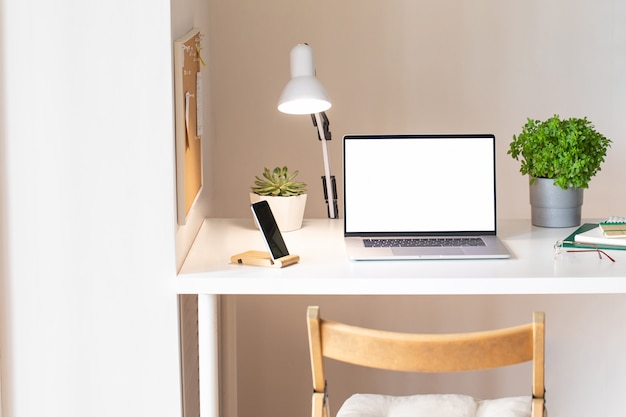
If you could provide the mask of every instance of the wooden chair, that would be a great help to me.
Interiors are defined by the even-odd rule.
[[[529,397],[524,407],[530,402],[530,409],[524,413],[533,417],[545,417],[544,392],[544,312],[535,312],[531,323],[502,329],[468,333],[446,334],[416,334],[392,332],[369,329],[331,321],[320,318],[320,308],[311,305],[308,309],[308,324],[310,355],[313,380],[312,417],[330,417],[327,396],[327,389],[324,371],[324,357],[360,366],[399,371],[432,373],[453,372],[494,368],[532,361],[532,401]],[[351,412],[350,416],[362,414]]]

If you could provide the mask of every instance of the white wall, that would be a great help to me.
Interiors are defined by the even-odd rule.
[[[0,230],[6,230],[7,226],[5,210],[6,204],[6,196],[5,165],[5,136],[4,132],[5,120],[4,100],[0,100],[0,150],[4,150],[0,154]],[[8,262],[7,255],[6,238],[5,234],[0,232],[0,306],[6,305],[5,278],[8,277],[8,270],[7,266]],[[2,349],[4,338],[4,322],[1,318],[4,314],[4,310],[0,310],[0,417],[3,415],[3,408],[2,398],[3,386],[2,381],[3,377],[2,356]],[[4,56],[4,33],[0,31],[0,56]],[[2,91],[4,91],[4,65],[0,65],[0,85],[2,85]],[[4,5],[0,1],[0,22],[4,22]]]
[[[0,144],[0,193],[1,247],[0,255],[2,394],[3,417],[52,416],[176,416],[181,414],[178,342],[177,301],[171,290],[176,268],[174,241],[175,227],[170,1],[140,0],[87,1],[3,0],[0,41],[2,94]]]
[[[4,132],[5,120],[4,100],[0,100],[0,150],[4,150],[0,154],[0,230],[7,230],[7,224],[5,211],[6,203],[6,199],[5,162],[5,136]],[[7,306],[7,300],[5,286],[5,281],[8,276],[8,265],[6,241],[6,237],[4,233],[0,232],[0,306]],[[3,350],[5,335],[5,322],[2,318],[6,311],[0,307],[0,417],[4,415],[3,411],[4,409],[2,398],[3,388]],[[0,65],[0,85],[3,85],[1,92],[4,91],[4,65]],[[3,41],[4,33],[0,31],[0,56],[4,56]],[[0,4],[0,22],[3,22],[4,10],[2,1]]]

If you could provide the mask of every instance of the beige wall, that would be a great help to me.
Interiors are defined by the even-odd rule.
[[[623,122],[626,111],[626,2],[580,0],[570,1],[417,1],[411,0],[365,1],[209,0],[210,96],[210,151],[205,155],[207,180],[211,187],[206,214],[218,217],[249,216],[247,195],[254,176],[266,166],[286,165],[301,171],[301,178],[310,184],[307,217],[325,217],[320,178],[323,168],[317,135],[308,117],[283,115],[276,110],[276,101],[289,76],[288,52],[296,43],[308,42],[314,49],[318,77],[330,92],[334,107],[327,112],[334,138],[330,145],[332,168],[341,190],[341,137],[348,133],[492,132],[497,136],[499,213],[501,218],[529,218],[526,178],[518,174],[519,165],[505,154],[509,143],[528,117],[544,118],[558,112],[562,117],[587,116],[614,142],[603,169],[586,192],[583,216],[596,217],[626,213],[626,195],[611,191],[626,175],[626,127]],[[226,407],[239,410],[239,417],[291,417],[309,414],[310,377],[306,347],[304,312],[307,304],[318,304],[332,317],[385,327],[390,324],[406,329],[427,327],[438,331],[512,324],[526,320],[534,309],[545,310],[548,318],[547,367],[548,401],[551,416],[582,415],[611,416],[626,413],[617,393],[626,389],[621,353],[626,349],[622,317],[626,314],[625,296],[405,297],[306,297],[227,297],[225,323],[237,326],[235,334],[227,334],[225,349],[237,352],[238,397]],[[331,401],[335,411],[354,383],[354,389],[407,393],[419,390],[468,390],[487,397],[530,387],[502,376],[481,380],[476,387],[465,379],[456,384],[443,377],[432,384],[402,376],[377,375],[372,379],[345,368],[336,368]],[[512,371],[526,378],[525,369]],[[579,341],[578,330],[589,336]]]
[[[347,133],[492,132],[497,136],[499,213],[501,218],[529,217],[526,179],[518,173],[519,165],[505,154],[513,135],[519,132],[527,117],[544,118],[556,113],[565,116],[588,116],[614,143],[602,172],[592,181],[583,210],[583,216],[601,216],[626,212],[626,198],[610,192],[613,182],[626,175],[626,127],[622,121],[626,106],[626,54],[625,6],[619,2],[579,0],[572,1],[491,1],[467,2],[456,0],[418,2],[413,0],[367,1],[346,0],[309,2],[291,1],[211,0],[209,30],[213,145],[214,152],[207,160],[214,190],[211,198],[216,216],[248,216],[247,194],[253,179],[266,166],[286,165],[300,170],[302,179],[310,183],[307,217],[325,217],[320,178],[323,172],[320,146],[309,116],[289,116],[276,111],[277,98],[289,77],[289,51],[296,43],[308,42],[314,50],[317,73],[331,95],[333,106],[328,112],[334,139],[330,144],[332,169],[341,186],[341,137]]]

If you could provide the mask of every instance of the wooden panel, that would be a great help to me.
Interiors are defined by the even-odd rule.
[[[175,41],[174,50],[175,78],[176,152],[177,201],[178,223],[183,225],[202,188],[202,148],[201,144],[202,130],[202,88],[201,65],[203,61],[201,55],[201,34],[197,29],[193,29],[181,38]]]
[[[450,372],[499,367],[532,360],[533,350],[533,337],[531,324],[498,330],[460,334],[406,334],[367,329],[326,321],[322,323],[323,356],[363,366],[402,371],[421,372]]]

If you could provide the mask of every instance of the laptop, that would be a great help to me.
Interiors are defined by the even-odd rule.
[[[421,135],[402,134],[398,135],[346,135],[343,139],[344,201],[344,231],[346,247],[349,258],[355,260],[509,258],[511,254],[496,233],[495,137],[491,134]]]

